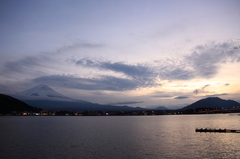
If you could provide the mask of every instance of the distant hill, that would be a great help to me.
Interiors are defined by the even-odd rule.
[[[163,106],[160,106],[154,109],[158,110],[169,110],[169,109]]]
[[[5,114],[10,113],[14,111],[18,112],[23,111],[27,111],[38,112],[42,110],[43,109],[41,109],[34,107],[30,106],[27,104],[17,99],[7,95],[1,94],[0,95],[0,112],[1,114]]]
[[[30,105],[41,108],[45,110],[54,110],[59,111],[57,110],[78,111],[126,111],[141,110],[145,110],[144,108],[136,107],[137,108],[126,106],[119,106],[103,105],[95,103],[88,102],[86,101],[73,99],[69,97],[67,97],[57,92],[48,86],[47,85],[43,85],[41,84],[29,89],[15,94],[14,97]]]
[[[73,111],[128,111],[141,110],[145,110],[144,108],[136,107],[123,106],[119,106],[103,105],[95,103],[87,102],[86,103],[74,101],[63,101],[45,100],[22,100],[25,102],[30,105],[32,105],[41,108],[45,110],[54,110],[58,111],[62,110]]]
[[[226,100],[216,97],[208,97],[210,98],[202,99],[188,106],[182,108],[181,110],[193,109],[200,108],[221,108],[219,109],[226,108],[224,109],[228,108],[232,108],[235,107],[235,109],[238,105],[240,108],[240,103],[237,102],[233,100]]]

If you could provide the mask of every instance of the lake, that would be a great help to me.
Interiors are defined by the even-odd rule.
[[[174,115],[152,116],[0,116],[0,154],[1,158],[8,159],[19,158],[30,159],[64,159],[68,158],[75,159],[93,158],[136,159],[151,158],[149,159],[170,158],[240,158],[240,133],[196,133],[194,128],[215,128],[240,129],[240,116],[225,114],[213,114],[209,115]]]

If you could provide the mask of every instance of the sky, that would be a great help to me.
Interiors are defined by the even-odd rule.
[[[40,84],[45,84],[64,95],[76,99],[102,104],[137,106],[148,108],[163,106],[170,108],[182,107],[204,98],[216,96],[225,99],[231,99],[240,102],[240,0],[234,0],[125,0],[32,0],[0,0],[0,93],[9,94],[20,92]]]

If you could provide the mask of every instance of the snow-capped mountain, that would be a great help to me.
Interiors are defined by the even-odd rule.
[[[61,99],[70,100],[72,99],[59,93],[54,90],[48,86],[46,85],[41,84],[39,85],[38,85],[34,87],[18,93],[16,93],[17,95],[26,96],[37,97],[44,98]]]

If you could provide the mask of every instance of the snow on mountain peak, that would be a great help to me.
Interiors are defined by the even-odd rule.
[[[65,96],[57,92],[48,86],[46,85],[41,84],[39,85],[38,85],[34,87],[24,91],[17,93],[16,94],[20,95],[36,97],[43,97],[65,99],[72,99],[70,98]]]

